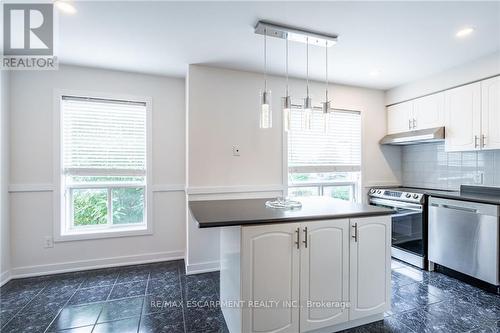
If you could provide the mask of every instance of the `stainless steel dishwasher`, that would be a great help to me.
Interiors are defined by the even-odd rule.
[[[499,268],[499,206],[486,204],[430,197],[429,202],[429,213],[428,252],[430,261],[482,280],[496,286],[500,285]]]

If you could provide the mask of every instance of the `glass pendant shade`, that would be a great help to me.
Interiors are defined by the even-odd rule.
[[[323,128],[325,133],[328,133],[329,129],[330,117],[331,116],[330,111],[330,101],[326,101],[322,103],[323,124]]]
[[[303,112],[303,129],[307,130],[311,130],[312,126],[312,100],[309,96],[305,98],[304,97]]]
[[[291,98],[290,96],[286,96],[282,98],[283,121],[283,127],[284,131],[288,132],[290,130],[291,126]]]
[[[260,117],[259,126],[261,129],[265,129],[272,128],[272,117],[271,96],[271,92],[269,91],[263,91],[261,94],[261,98]]]

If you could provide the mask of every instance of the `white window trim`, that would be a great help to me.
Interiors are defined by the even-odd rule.
[[[364,201],[362,195],[364,186],[365,172],[364,154],[365,142],[364,144],[365,123],[364,119],[366,114],[361,110],[338,109],[341,111],[356,112],[360,114],[361,128],[360,166],[350,167],[340,167],[339,170],[334,170],[339,172],[352,171],[357,171],[361,173],[360,181],[358,183],[358,189],[354,192],[355,202],[361,203]],[[328,171],[317,167],[315,171],[313,167],[304,167],[308,171],[298,168],[288,168],[288,133],[282,129],[282,183],[284,188],[283,193],[284,197],[288,195],[288,188],[301,187],[307,187],[310,185],[306,183],[294,184],[289,184],[289,180],[288,177],[290,169],[295,172],[323,172]],[[322,186],[343,185],[342,182],[325,182],[323,183],[311,183],[313,187],[320,187],[319,191],[322,191]],[[350,185],[352,182],[348,182],[344,185]],[[283,126],[283,121],[281,121],[281,126]]]
[[[58,89],[54,89],[53,94],[53,159],[54,171],[53,176],[55,187],[53,194],[53,236],[54,242],[58,242],[84,240],[123,237],[132,236],[149,235],[153,235],[153,202],[152,179],[153,172],[152,163],[152,97],[148,97],[89,91]],[[62,130],[61,126],[62,122],[61,101],[64,95],[80,97],[90,97],[119,100],[126,100],[142,102],[146,103],[146,168],[145,215],[145,223],[137,226],[128,226],[125,228],[116,227],[104,229],[93,228],[84,232],[72,233],[64,232],[65,216],[65,212],[67,208],[63,206],[65,193],[62,187],[63,162],[62,159]]]

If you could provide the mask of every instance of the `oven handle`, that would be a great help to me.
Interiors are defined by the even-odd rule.
[[[423,213],[421,211],[411,210],[411,212],[401,213],[397,213],[390,215],[394,218],[403,217],[414,215],[415,215]]]
[[[423,211],[423,207],[422,205],[404,202],[398,201],[388,200],[384,199],[372,198],[371,200],[370,198],[370,203],[375,204],[379,204],[390,207],[398,208],[402,208],[410,210],[419,211]]]

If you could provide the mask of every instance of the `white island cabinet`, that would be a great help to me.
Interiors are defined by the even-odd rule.
[[[358,218],[347,218],[300,222],[226,227],[221,229],[221,306],[230,333],[279,332],[333,332],[383,319],[383,314],[390,306],[390,216],[373,216]]]

